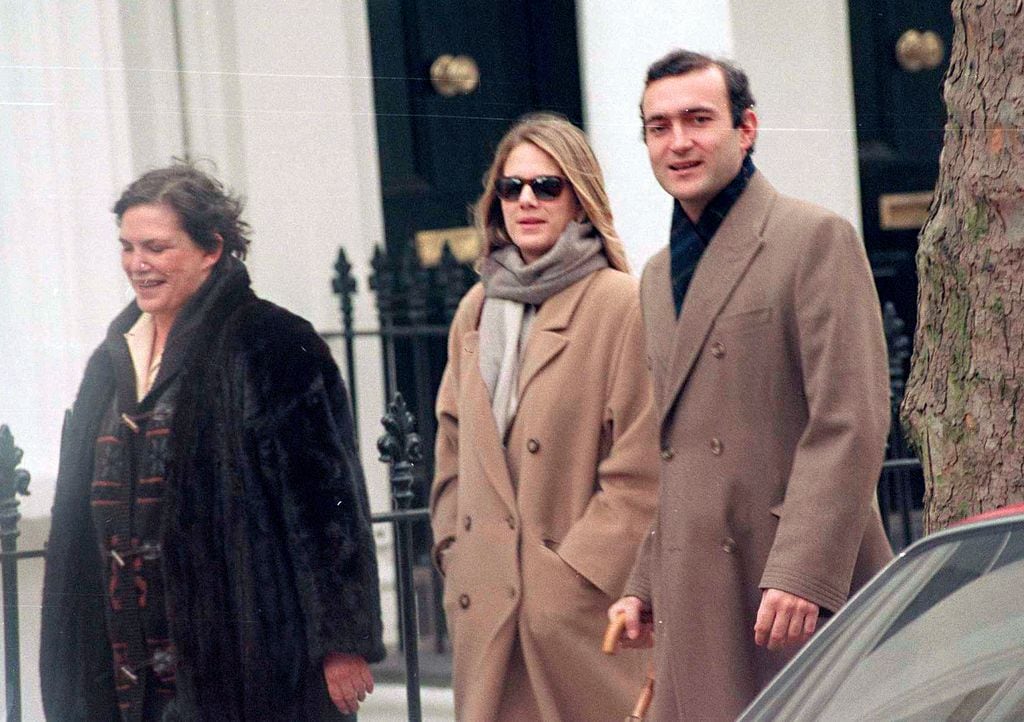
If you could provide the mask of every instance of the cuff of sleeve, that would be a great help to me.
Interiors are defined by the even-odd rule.
[[[825,609],[835,612],[844,604],[848,596],[848,591],[837,589],[834,585],[780,568],[769,567],[765,569],[759,585],[761,589],[778,589],[803,598]]]

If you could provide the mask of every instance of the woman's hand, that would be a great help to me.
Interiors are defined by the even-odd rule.
[[[358,709],[360,704],[373,689],[374,685],[373,677],[368,664],[360,655],[330,653],[324,658],[323,669],[329,695],[332,701],[342,714],[354,714]]]

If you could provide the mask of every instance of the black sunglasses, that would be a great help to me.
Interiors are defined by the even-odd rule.
[[[506,201],[518,201],[525,185],[529,185],[535,197],[542,202],[557,199],[568,184],[568,180],[560,176],[542,175],[527,181],[520,177],[514,176],[505,176],[498,178],[495,184],[495,191],[499,198]]]

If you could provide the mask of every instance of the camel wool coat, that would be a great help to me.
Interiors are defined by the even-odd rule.
[[[753,630],[763,588],[792,592],[833,612],[892,556],[873,500],[890,422],[887,357],[877,296],[863,246],[850,224],[827,210],[780,195],[756,172],[716,233],[698,265],[677,320],[671,290],[669,249],[660,251],[647,263],[640,286],[659,420],[661,486],[658,516],[642,548],[626,591],[652,603],[655,620],[655,691],[652,720],[733,720],[792,654],[755,647]]]
[[[609,657],[600,652],[608,607],[621,593],[639,545],[652,521],[657,495],[658,448],[652,391],[644,354],[643,331],[636,280],[621,271],[601,269],[550,297],[537,309],[520,368],[518,409],[503,448],[478,362],[479,321],[484,295],[480,283],[469,291],[459,306],[450,333],[448,362],[437,400],[438,427],[435,477],[430,500],[436,557],[445,576],[444,605],[452,638],[455,705],[458,719],[479,722],[537,715],[544,720],[620,720],[628,714],[645,679],[645,655],[633,653]],[[503,698],[525,685],[532,690],[537,706],[533,715],[500,706]]]

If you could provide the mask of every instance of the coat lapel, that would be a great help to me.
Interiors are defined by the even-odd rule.
[[[463,336],[463,347],[467,358],[472,359],[473,370],[465,375],[473,419],[481,426],[473,436],[479,442],[472,444],[473,452],[477,454],[481,465],[502,500],[510,510],[516,509],[515,494],[502,443],[491,409],[489,394],[479,370],[479,329],[474,329]],[[521,405],[531,383],[538,373],[560,355],[569,342],[569,336],[564,333],[579,302],[598,271],[549,298],[540,306],[530,332],[519,380],[519,396]]]
[[[474,453],[478,456],[481,467],[504,503],[510,511],[515,510],[515,494],[502,443],[493,415],[488,391],[479,370],[479,331],[475,329],[464,335],[462,341],[466,357],[473,365],[472,371],[466,375],[468,403],[472,410],[471,417],[478,428],[472,436],[475,442],[469,445]]]
[[[751,179],[748,186],[722,224],[702,258],[694,274],[673,334],[666,337],[675,339],[667,370],[668,381],[661,411],[661,425],[666,422],[704,344],[713,323],[754,260],[763,245],[762,233],[771,207],[777,194],[758,171]],[[671,293],[667,302],[672,309]]]
[[[648,340],[647,347],[651,357],[651,361],[657,364],[658,370],[663,375],[668,366],[673,350],[673,345],[656,341],[674,338],[677,323],[671,287],[670,252],[666,246],[650,260],[644,272],[643,294],[645,326]],[[665,400],[658,398],[659,404]]]
[[[519,398],[521,404],[532,381],[540,371],[555,359],[563,350],[569,342],[569,336],[564,333],[580,300],[598,271],[550,297],[543,303],[538,311],[528,338],[519,380]]]

